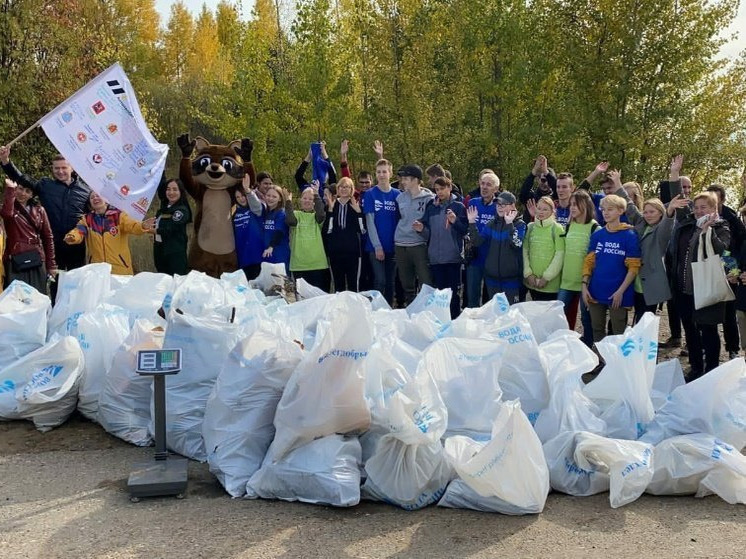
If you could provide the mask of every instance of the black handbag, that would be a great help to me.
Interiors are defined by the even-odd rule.
[[[14,272],[21,272],[37,268],[42,265],[42,261],[41,256],[38,250],[32,250],[12,255],[11,256],[11,260]]]

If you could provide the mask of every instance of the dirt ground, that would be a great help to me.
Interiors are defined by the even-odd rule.
[[[151,458],[153,450],[134,447],[105,433],[100,427],[76,415],[62,426],[46,434],[38,433],[30,422],[0,422],[0,559],[31,558],[63,558],[146,559],[166,557],[214,558],[325,557],[376,558],[407,557],[577,557],[602,555],[617,557],[743,557],[746,549],[746,507],[729,505],[715,496],[703,499],[644,496],[628,506],[611,510],[606,494],[581,499],[554,493],[550,495],[542,515],[515,517],[433,507],[409,513],[384,504],[365,502],[354,508],[343,509],[275,501],[230,500],[205,464],[190,463],[190,480],[186,499],[159,498],[130,503],[125,482],[134,463]],[[661,340],[668,338],[666,319],[661,321]],[[677,350],[660,358],[677,355]]]

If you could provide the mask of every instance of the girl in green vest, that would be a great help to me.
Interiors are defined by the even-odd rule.
[[[560,276],[563,265],[565,247],[564,230],[555,220],[555,206],[553,200],[548,196],[544,196],[536,203],[535,220],[529,224],[523,244],[524,283],[529,289],[532,300],[539,301],[556,300],[560,286]]]
[[[300,198],[300,210],[294,210],[292,214],[286,214],[286,221],[290,228],[290,270],[295,280],[302,278],[310,284],[329,293],[331,281],[328,264],[322,237],[322,225],[326,218],[325,206],[318,193],[319,189],[318,184],[314,183],[311,187],[304,189]]]
[[[592,199],[586,190],[577,190],[570,196],[570,221],[565,231],[565,250],[558,299],[564,303],[566,315],[570,329],[575,329],[577,311],[580,301],[582,289],[582,272],[583,262],[587,253],[591,234],[600,227],[594,218],[596,210]],[[592,329],[590,315],[586,306],[581,303],[581,322],[583,326],[582,341],[590,348],[593,344]]]

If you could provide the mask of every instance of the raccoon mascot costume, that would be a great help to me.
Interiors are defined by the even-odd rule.
[[[217,278],[224,272],[231,272],[237,270],[237,261],[231,212],[235,190],[241,186],[244,175],[249,174],[251,184],[255,184],[255,171],[252,161],[253,142],[246,138],[234,141],[227,145],[213,145],[200,136],[192,141],[187,133],[178,137],[177,142],[182,152],[179,176],[187,191],[196,203],[194,223],[194,238],[191,244],[188,259],[190,268]],[[195,157],[191,157],[196,148]]]

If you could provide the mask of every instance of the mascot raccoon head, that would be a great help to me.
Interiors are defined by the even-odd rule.
[[[240,155],[241,151],[241,140],[235,140],[226,146],[210,144],[207,140],[198,136],[195,140],[196,153],[192,163],[192,173],[194,181],[212,190],[221,190],[230,188],[240,183],[244,176],[244,162]]]

